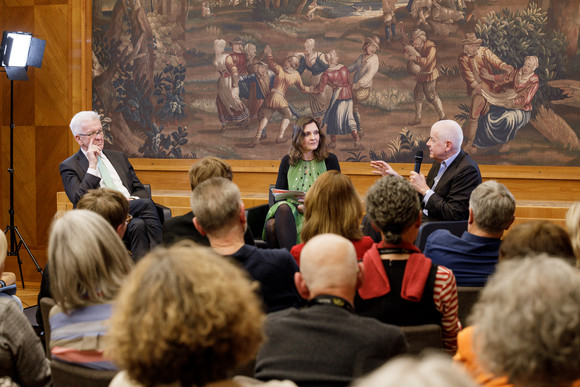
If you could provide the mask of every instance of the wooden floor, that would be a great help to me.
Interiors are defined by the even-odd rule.
[[[26,288],[22,289],[22,283],[19,281],[17,281],[17,291],[16,296],[18,296],[22,302],[24,308],[25,308],[37,305],[37,298],[40,288],[40,282],[33,282],[25,280],[25,284]]]

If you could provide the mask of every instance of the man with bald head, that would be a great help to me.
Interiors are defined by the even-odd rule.
[[[435,123],[431,128],[430,136],[427,145],[429,149],[429,156],[434,160],[427,177],[414,171],[410,172],[410,183],[421,196],[424,221],[436,220],[440,221],[467,220],[469,215],[469,200],[471,193],[482,181],[478,165],[472,160],[470,156],[461,149],[463,138],[462,130],[458,123],[452,120],[442,120]],[[388,163],[380,161],[371,161],[371,166],[375,169],[374,174],[400,176]]]
[[[267,315],[265,332],[268,339],[261,348],[256,359],[255,377],[262,380],[290,379],[300,386],[346,386],[356,377],[370,372],[391,358],[407,351],[407,345],[404,335],[398,327],[382,323],[375,319],[359,316],[354,313],[353,303],[357,286],[362,280],[361,264],[357,263],[356,252],[351,242],[343,237],[333,234],[322,234],[308,240],[301,253],[301,272],[295,273],[295,284],[301,296],[309,301],[307,307],[300,309],[289,309]]]

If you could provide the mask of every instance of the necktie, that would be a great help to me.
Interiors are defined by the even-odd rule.
[[[118,187],[117,186],[114,182],[110,174],[108,169],[104,163],[103,164],[102,157],[98,155],[98,169],[105,185],[108,188],[113,189],[119,191]]]
[[[440,166],[438,173],[434,179],[434,182],[432,188],[431,186],[431,190],[434,190],[438,183],[441,177],[445,171],[447,167],[447,165],[445,161],[443,161]]]

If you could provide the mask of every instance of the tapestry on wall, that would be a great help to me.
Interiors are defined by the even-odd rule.
[[[578,41],[579,8],[576,0],[543,0],[539,4],[522,0],[385,0],[381,2],[357,0],[93,0],[93,109],[101,114],[108,147],[121,150],[131,157],[158,158],[200,158],[210,154],[229,159],[279,159],[287,153],[296,116],[310,115],[335,132],[333,150],[341,161],[366,161],[381,159],[391,162],[412,162],[416,150],[425,150],[431,125],[439,119],[454,119],[462,125],[465,138],[464,148],[480,164],[580,166],[580,87]],[[362,139],[356,144],[354,132]]]

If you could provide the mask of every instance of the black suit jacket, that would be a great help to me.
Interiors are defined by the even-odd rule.
[[[88,168],[88,160],[80,148],[77,153],[67,159],[60,164],[59,168],[64,188],[68,198],[76,208],[77,201],[89,190],[99,188],[101,179],[99,177],[86,173]],[[104,153],[115,169],[124,185],[132,196],[136,196],[142,198],[149,198],[149,195],[138,178],[132,166],[123,153],[115,151],[111,151],[105,150]]]
[[[163,225],[163,243],[167,246],[171,245],[183,239],[188,239],[193,241],[198,244],[206,246],[210,246],[209,239],[205,236],[201,235],[195,227],[193,223],[194,213],[191,211],[183,215],[170,218],[165,221]],[[244,235],[245,244],[251,245],[255,245],[253,234],[248,226]]]
[[[482,181],[481,175],[477,164],[472,160],[468,154],[461,150],[457,157],[448,167],[441,177],[432,195],[424,207],[428,210],[429,215],[427,220],[443,220],[447,221],[456,220],[467,220],[469,213],[469,200],[471,193]],[[435,178],[439,170],[440,166],[440,162],[434,162],[425,181],[429,187],[432,187]]]

